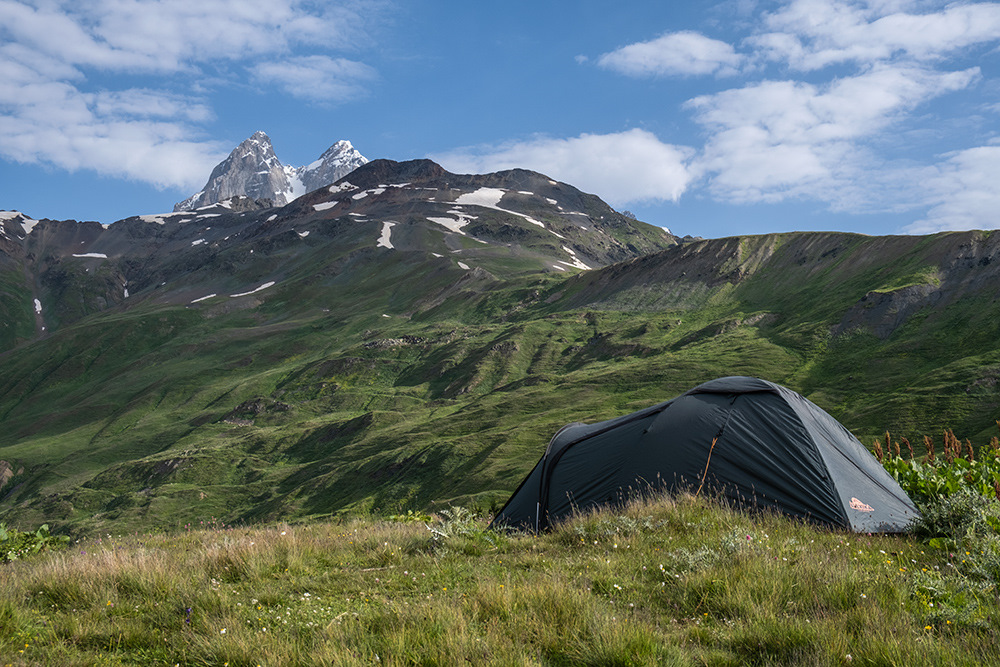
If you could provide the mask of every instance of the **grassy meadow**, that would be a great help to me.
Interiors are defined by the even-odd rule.
[[[637,502],[629,507],[579,516],[543,535],[493,533],[467,509],[452,508],[432,517],[411,513],[380,520],[368,519],[248,528],[222,525],[209,519],[170,533],[95,536],[74,541],[68,547],[0,565],[0,665],[348,665],[365,664],[646,665],[845,665],[979,665],[999,662],[997,581],[1000,576],[1000,544],[995,535],[966,530],[951,537],[861,535],[825,530],[777,516],[739,514],[702,497]]]

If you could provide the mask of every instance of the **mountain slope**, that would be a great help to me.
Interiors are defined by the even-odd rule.
[[[348,141],[342,140],[335,143],[310,165],[297,168],[283,165],[276,156],[270,139],[266,133],[258,131],[236,147],[226,159],[214,168],[202,190],[174,206],[174,212],[189,211],[221,202],[235,196],[244,196],[251,199],[269,201],[280,207],[305,193],[334,182],[368,161]]]
[[[6,348],[0,354],[0,467],[12,473],[0,489],[0,521],[50,524],[78,532],[171,526],[213,517],[235,522],[440,507],[452,502],[487,506],[503,501],[533,466],[553,433],[567,422],[607,419],[669,398],[715,376],[753,374],[794,388],[839,418],[864,441],[887,428],[912,440],[950,428],[979,444],[994,433],[1000,402],[1000,307],[995,287],[1000,269],[1000,236],[982,231],[921,237],[873,237],[834,233],[800,233],[707,240],[678,245],[665,231],[621,217],[597,199],[536,173],[516,170],[487,175],[452,175],[430,161],[372,161],[338,181],[274,209],[240,197],[197,211],[128,218],[108,226],[0,214],[0,304]]]
[[[621,216],[597,198],[533,172],[519,171],[473,176],[452,175],[428,160],[402,163],[380,160],[362,166],[346,179],[303,196],[277,209],[240,196],[200,210],[130,217],[107,226],[73,221],[33,221],[18,213],[3,213],[0,262],[0,313],[7,325],[0,332],[0,351],[110,308],[131,308],[146,301],[199,308],[241,308],[259,302],[261,295],[253,290],[293,290],[299,297],[287,306],[295,313],[328,306],[326,292],[333,284],[358,286],[358,294],[383,289],[386,264],[422,277],[398,290],[385,308],[407,313],[442,302],[457,289],[477,291],[516,275],[538,272],[573,272],[669,246],[677,241],[663,230]]]

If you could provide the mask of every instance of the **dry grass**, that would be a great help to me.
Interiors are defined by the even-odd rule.
[[[59,664],[305,665],[404,664],[713,664],[979,664],[1000,661],[996,643],[997,595],[993,584],[975,579],[959,560],[907,538],[834,533],[771,516],[746,517],[699,498],[640,503],[621,511],[580,516],[545,535],[494,535],[459,513],[430,532],[423,523],[358,522],[245,529],[223,529],[78,542],[67,550],[0,567],[0,665]]]

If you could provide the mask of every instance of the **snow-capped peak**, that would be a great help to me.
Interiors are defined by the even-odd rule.
[[[319,159],[304,167],[293,167],[282,164],[275,154],[269,137],[264,131],[257,131],[233,150],[227,159],[216,166],[203,190],[175,206],[173,211],[185,211],[211,204],[236,195],[244,195],[254,199],[267,199],[279,207],[308,192],[333,183],[368,161],[348,140],[337,141],[321,155]]]
[[[303,193],[324,187],[339,180],[358,167],[369,161],[354,148],[350,141],[341,140],[336,142],[323,153],[320,158],[307,166],[296,169],[296,174],[302,183],[304,189]]]

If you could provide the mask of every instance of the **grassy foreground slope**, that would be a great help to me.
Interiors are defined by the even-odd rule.
[[[672,397],[706,380],[725,375],[758,375],[802,392],[866,440],[889,429],[912,439],[948,428],[979,442],[992,431],[1000,402],[1000,322],[995,287],[1000,269],[1000,236],[980,232],[920,237],[868,237],[844,234],[788,234],[697,242],[568,278],[535,274],[504,281],[485,272],[437,270],[421,256],[385,252],[349,271],[303,273],[242,301],[211,299],[184,307],[148,303],[95,315],[4,355],[0,387],[0,454],[16,474],[0,491],[0,514],[9,523],[42,524],[82,534],[175,526],[212,517],[232,523],[371,512],[382,514],[460,504],[488,507],[502,503],[538,459],[551,435],[566,422],[604,420]]]
[[[998,659],[996,576],[1000,562],[995,543],[976,554],[942,551],[908,537],[844,535],[769,516],[747,517],[700,499],[681,498],[579,517],[542,536],[493,534],[455,508],[436,521],[399,523],[364,520],[238,529],[210,523],[179,534],[108,536],[75,542],[70,549],[0,566],[0,651],[4,664],[223,665],[485,664],[716,665],[971,665],[994,664]]]

